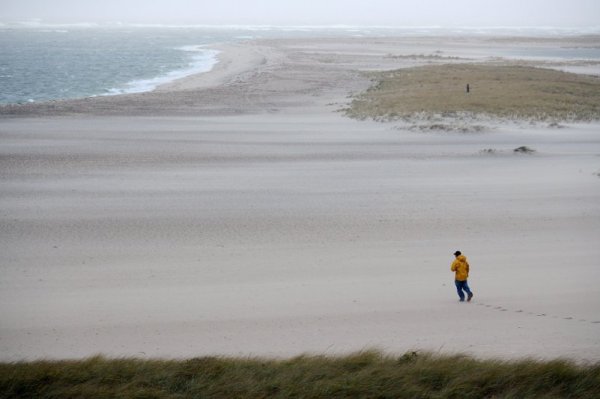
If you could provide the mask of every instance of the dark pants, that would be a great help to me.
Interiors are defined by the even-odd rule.
[[[455,280],[455,284],[457,289],[458,296],[460,297],[460,301],[464,301],[465,300],[465,296],[463,292],[463,291],[467,293],[470,297],[472,293],[468,285],[467,280],[463,281],[461,281]]]

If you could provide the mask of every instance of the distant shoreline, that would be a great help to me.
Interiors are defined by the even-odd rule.
[[[403,40],[417,39],[446,41],[449,37],[460,40],[471,40],[503,42],[522,41],[537,45],[549,41],[565,43],[556,50],[565,55],[582,53],[585,58],[584,48],[596,53],[600,35],[600,28],[558,28],[548,27],[540,28],[514,27],[463,27],[451,28],[429,27],[394,27],[326,26],[219,26],[221,27],[199,25],[195,27],[139,25],[126,25],[111,24],[82,26],[81,24],[47,24],[40,23],[31,25],[8,24],[0,25],[0,32],[71,32],[104,32],[124,30],[128,28],[135,32],[181,32],[187,30],[196,34],[204,30],[214,33],[224,32],[239,43],[255,40],[288,39],[307,40],[311,38],[339,38],[363,40],[376,39],[378,36]],[[199,55],[188,66],[170,70],[153,76],[142,78],[133,78],[111,87],[111,82],[94,92],[82,90],[91,94],[76,96],[70,95],[63,97],[59,96],[46,100],[38,100],[34,94],[30,97],[25,95],[19,96],[20,101],[2,102],[1,106],[26,105],[30,103],[41,103],[49,101],[67,101],[88,98],[150,92],[158,87],[187,76],[210,71],[217,61],[217,54],[210,50],[219,44],[211,43],[188,46],[184,46],[185,42],[181,46],[191,48],[195,51],[206,45],[207,56]],[[525,52],[513,54],[511,58],[528,57],[541,57],[545,55]],[[578,46],[571,46],[567,43],[574,40],[578,42]]]
[[[289,55],[294,43],[317,43],[339,42],[346,46],[361,46],[379,42],[383,43],[381,53],[373,52],[368,62],[373,66],[362,68],[359,63],[355,69],[346,69],[354,82],[327,77],[319,73],[317,79],[324,79],[318,91],[323,91],[333,84],[347,94],[356,92],[353,85],[366,89],[368,78],[359,74],[365,71],[382,71],[444,63],[449,60],[453,62],[497,62],[490,58],[496,46],[501,54],[511,48],[529,48],[544,49],[553,46],[568,47],[589,46],[597,42],[595,38],[586,36],[549,38],[533,37],[510,38],[506,37],[469,35],[455,38],[435,37],[385,37],[379,38],[357,37],[318,37],[307,39],[256,39],[230,43],[214,44],[209,46],[213,59],[210,68],[202,72],[169,77],[169,82],[150,82],[150,87],[142,92],[132,93],[126,92],[75,99],[55,100],[30,103],[0,105],[0,116],[29,116],[83,114],[106,115],[146,114],[150,113],[163,114],[214,113],[216,106],[223,112],[258,112],[259,103],[244,101],[248,96],[239,91],[248,84],[260,91],[261,83],[257,78],[264,72],[286,67],[283,63]],[[538,59],[526,61],[527,65],[559,69],[581,74],[600,74],[600,61],[579,61]],[[315,72],[330,66],[321,62],[320,58],[327,57],[327,50],[319,54],[306,54],[315,60]],[[213,91],[237,92],[235,96],[220,106],[206,100],[217,100],[223,96]],[[404,54],[392,49],[395,42],[404,43]],[[277,98],[282,94],[278,88],[268,92]],[[331,57],[338,57],[339,51],[332,47]],[[510,57],[511,62],[526,62]],[[456,46],[462,46],[463,50],[458,51]],[[268,100],[263,94],[260,100]],[[339,99],[339,92],[334,96]]]

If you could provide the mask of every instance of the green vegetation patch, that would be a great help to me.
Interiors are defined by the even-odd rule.
[[[44,361],[0,364],[0,398],[293,398],[535,398],[597,398],[600,391],[600,365],[578,365],[568,361],[558,360],[545,362],[529,360],[513,361],[478,360],[463,356],[439,356],[412,352],[399,357],[394,357],[371,351],[343,357],[301,356],[287,360],[241,359],[205,357],[179,361],[124,359],[109,360],[101,356],[79,361]]]
[[[374,73],[373,78],[376,84],[365,92],[357,96],[346,111],[349,116],[361,119],[370,118],[378,120],[390,120],[413,117],[422,114],[452,117],[463,114],[473,115],[482,114],[489,116],[514,119],[588,121],[600,119],[600,78],[528,66],[475,64],[448,64],[417,67],[384,72]],[[470,89],[467,94],[467,83]]]

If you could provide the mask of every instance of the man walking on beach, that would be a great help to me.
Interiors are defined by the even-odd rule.
[[[460,251],[456,251],[453,255],[457,258],[453,262],[451,266],[451,271],[455,273],[455,283],[459,297],[461,302],[464,302],[465,298],[464,292],[468,293],[467,294],[467,301],[471,301],[473,294],[470,289],[467,282],[469,270],[469,265],[466,257],[462,255]]]

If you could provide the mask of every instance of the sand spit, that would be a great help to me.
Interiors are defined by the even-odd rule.
[[[372,83],[362,72],[439,62],[435,59],[389,57],[393,55],[434,54],[480,60],[495,52],[487,40],[377,39],[344,39],[261,41],[223,51],[221,67],[205,76],[188,78],[151,93],[1,108],[0,129],[0,265],[0,359],[70,358],[102,353],[109,356],[188,357],[208,354],[286,356],[302,353],[345,353],[372,347],[396,353],[418,349],[447,353],[464,352],[479,356],[600,359],[600,250],[597,244],[600,233],[600,125],[565,123],[554,129],[544,124],[484,122],[489,129],[473,133],[408,130],[396,125],[349,119],[336,111],[348,105],[350,94],[364,90]],[[454,250],[461,249],[471,261],[474,303],[458,304],[449,267]],[[522,145],[536,152],[513,152]],[[519,45],[499,41],[498,46]]]

